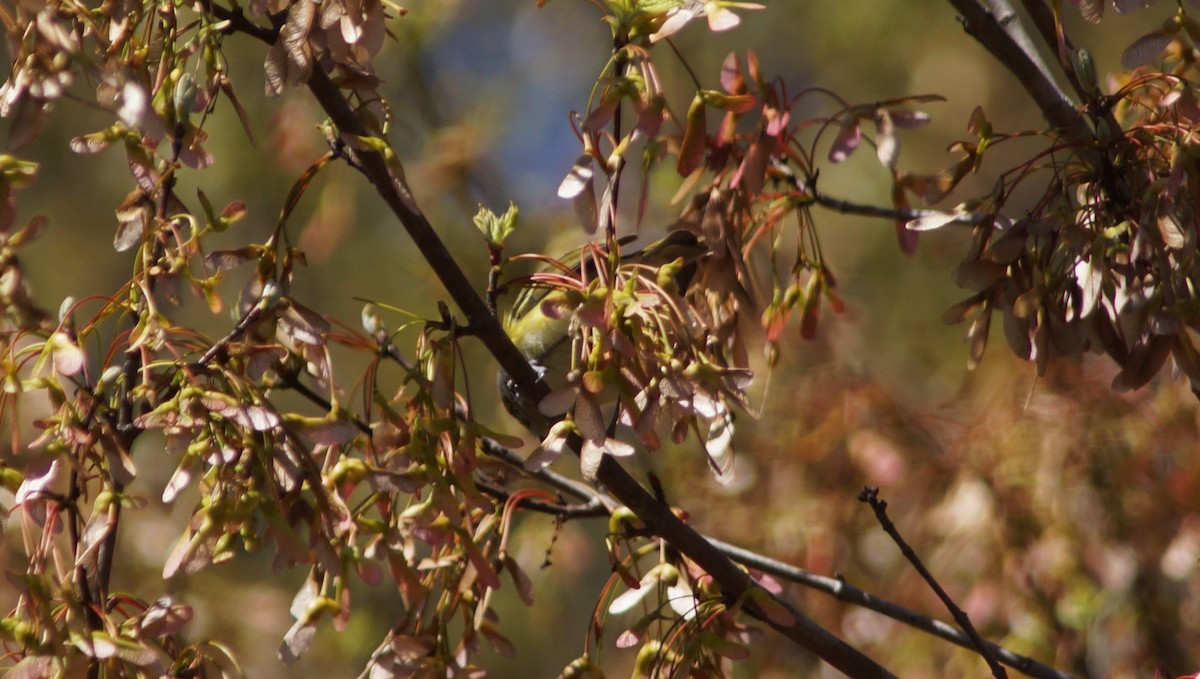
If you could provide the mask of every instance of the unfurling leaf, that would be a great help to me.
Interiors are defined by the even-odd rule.
[[[608,612],[613,615],[621,615],[633,609],[649,594],[654,590],[659,578],[656,571],[652,570],[641,581],[636,588],[632,588],[613,599],[608,608]]]
[[[977,106],[973,111],[968,122],[967,132],[984,139],[989,138],[993,135],[992,127],[985,114],[981,106]]]
[[[71,139],[68,146],[74,153],[85,154],[97,153],[105,148],[122,134],[122,130],[115,125],[102,131],[78,136]]]
[[[489,244],[495,246],[502,246],[505,241],[515,229],[520,210],[511,201],[508,209],[502,216],[498,216],[489,209],[481,206],[473,220]]]
[[[529,606],[533,605],[533,584],[529,577],[519,565],[516,560],[509,556],[505,556],[503,560],[503,567],[510,575],[516,588],[519,597],[525,605]]]
[[[1077,283],[1082,293],[1078,314],[1078,318],[1086,318],[1094,312],[1101,299],[1103,276],[1095,257],[1086,261],[1082,259],[1077,262],[1074,268]]]
[[[580,467],[582,476],[586,479],[594,481],[606,450],[602,447],[585,438],[580,455]]]
[[[194,617],[193,609],[187,605],[174,604],[168,596],[160,599],[150,606],[142,616],[139,626],[141,634],[147,638],[157,638],[172,635],[183,629]]]
[[[651,43],[668,38],[681,30],[697,16],[698,9],[686,6],[682,6],[675,9],[667,18],[656,32],[650,36]]]
[[[756,139],[751,145],[733,180],[733,186],[744,185],[750,193],[756,195],[762,190],[772,156],[776,153],[777,140],[764,132],[758,135]]]
[[[279,660],[286,664],[291,664],[298,660],[309,648],[316,632],[316,622],[301,619],[296,621],[286,634],[278,649]]]
[[[932,118],[928,113],[922,111],[906,110],[891,110],[890,114],[895,127],[903,129],[915,129],[923,127],[929,124]]]
[[[245,203],[239,200],[234,200],[227,204],[225,208],[221,212],[219,221],[222,228],[242,219],[247,213],[247,209]]]
[[[716,9],[707,11],[709,28],[714,32],[719,32],[731,29],[739,25],[741,20],[736,14],[729,10],[721,7],[716,7]]]
[[[79,373],[83,368],[85,361],[85,355],[76,343],[66,334],[62,332],[55,332],[50,338],[47,343],[51,351],[55,370],[62,375],[74,375]]]
[[[632,648],[640,644],[644,639],[644,631],[636,630],[631,628],[623,631],[615,640],[614,645],[619,649],[625,649]]]
[[[801,316],[801,336],[805,339],[812,339],[816,336],[819,313],[819,297],[816,283],[817,277],[813,276],[805,288]]]
[[[577,216],[587,232],[592,234],[596,229],[598,212],[594,186],[592,181],[594,173],[592,156],[586,153],[579,156],[566,176],[560,184],[556,194],[561,198],[572,200]]]
[[[585,133],[594,134],[601,131],[613,117],[624,98],[625,94],[620,88],[613,88],[607,92],[596,107],[588,113],[581,127]]]
[[[599,404],[593,394],[583,392],[578,394],[573,411],[574,419],[582,436],[587,440],[597,445],[602,445],[606,437],[606,423]]]
[[[1081,85],[1087,93],[1098,93],[1098,86],[1095,69],[1095,64],[1090,52],[1083,48],[1079,48],[1075,54],[1075,63],[1076,73]]]
[[[204,261],[206,267],[218,271],[230,270],[247,262],[257,260],[261,254],[262,250],[260,246],[247,246],[236,250],[220,250],[212,252],[205,256]]]

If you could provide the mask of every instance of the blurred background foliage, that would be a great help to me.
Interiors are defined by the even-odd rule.
[[[737,442],[744,483],[719,491],[693,450],[653,460],[671,502],[685,509],[699,530],[823,574],[842,573],[850,583],[935,617],[949,619],[855,497],[864,484],[878,485],[897,524],[988,638],[1074,674],[1115,677],[1151,676],[1157,666],[1179,672],[1200,670],[1198,428],[1196,399],[1181,385],[1162,379],[1136,393],[1116,395],[1108,388],[1115,371],[1101,356],[1054,366],[1044,379],[1001,348],[968,374],[961,327],[944,326],[938,316],[966,294],[950,281],[967,239],[949,229],[924,235],[915,257],[900,255],[891,222],[817,212],[819,236],[848,308],[842,316],[823,315],[817,340],[804,342],[796,328],[775,371],[760,369],[754,403],[761,415],[741,417]],[[487,251],[470,219],[480,203],[499,211],[512,199],[522,209],[522,226],[508,248],[559,254],[586,238],[555,190],[577,152],[567,112],[581,109],[608,52],[608,32],[585,1],[555,0],[539,11],[532,0],[427,0],[406,3],[408,17],[389,23],[394,36],[378,61],[393,115],[391,137],[423,208],[483,289]],[[953,161],[944,148],[964,133],[971,110],[980,104],[998,130],[1040,129],[1043,123],[1014,81],[962,32],[948,3],[860,0],[778,0],[731,32],[684,31],[677,45],[707,86],[715,86],[721,62],[730,51],[757,50],[766,73],[784,78],[790,93],[821,85],[853,103],[936,92],[948,101],[928,106],[934,125],[904,134],[901,167],[931,173]],[[149,599],[168,591],[198,610],[192,633],[227,640],[251,677],[349,676],[362,666],[398,603],[363,586],[345,632],[323,628],[312,653],[287,669],[274,656],[301,573],[271,574],[269,555],[250,555],[185,581],[160,581],[161,563],[184,520],[158,499],[172,467],[159,442],[146,435],[135,452],[141,491],[152,503],[122,530],[117,589],[130,588]],[[363,297],[433,318],[444,291],[364,181],[337,163],[320,176],[287,226],[311,265],[296,277],[297,298],[335,319],[356,326]],[[110,295],[129,277],[128,258],[113,252],[114,210],[128,189],[125,161],[118,149],[84,157],[69,152],[66,140],[106,125],[105,118],[64,100],[45,138],[20,154],[43,164],[38,185],[20,195],[22,215],[48,214],[49,234],[25,252],[25,267],[41,305],[52,310],[66,296]],[[207,125],[215,168],[183,174],[179,195],[190,201],[201,187],[216,205],[245,199],[249,216],[214,243],[231,246],[268,237],[291,183],[325,150],[318,111],[301,89],[272,100],[262,98],[264,46],[230,39],[226,49],[235,86],[248,107],[256,138],[249,144],[231,110],[223,107]],[[518,645],[517,657],[485,660],[496,677],[553,676],[581,650],[589,616],[609,571],[600,523],[572,522],[557,529],[549,517],[526,516],[519,529],[517,558],[534,578],[536,603],[528,609],[504,589],[501,628]],[[901,676],[980,676],[986,669],[975,655],[820,594],[790,586],[788,594],[804,610]],[[1067,14],[1078,41],[1093,51],[1100,74],[1117,67],[1123,46],[1168,15],[1170,2],[1092,27]],[[824,192],[864,203],[888,205],[891,185],[868,152],[820,172]],[[826,674],[789,644],[760,643],[733,676],[786,677]],[[516,434],[493,393],[494,365],[469,344],[471,396],[479,417]],[[954,197],[986,192],[999,172],[1039,148],[1036,139],[999,148]],[[183,300],[192,323],[218,337],[231,322],[193,299]],[[644,228],[652,236],[679,211],[664,200],[651,204]],[[613,676],[624,676],[633,659],[606,640],[602,655]],[[686,73],[675,61],[659,58],[665,76],[687,93]],[[673,194],[679,178],[668,171],[652,179],[660,197]],[[834,113],[831,101],[813,96],[806,115]],[[224,291],[232,301],[246,274],[233,271]]]

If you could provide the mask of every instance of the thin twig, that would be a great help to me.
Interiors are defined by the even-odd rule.
[[[734,561],[787,581],[832,595],[841,600],[876,612],[965,648],[975,648],[971,640],[961,631],[952,626],[866,592],[840,579],[814,574],[794,566],[708,536],[703,536],[705,540]],[[620,503],[602,491],[548,469],[528,470],[518,453],[488,438],[481,438],[480,443],[484,453],[521,474],[546,484],[559,492],[573,497],[580,501],[574,504],[550,503],[529,499],[521,500],[519,507],[568,519],[579,518],[597,518],[608,516]],[[1075,679],[1069,675],[991,642],[984,642],[999,661],[1035,679]],[[285,384],[321,408],[328,410],[331,406],[326,399],[297,381],[294,376],[290,379],[285,376]],[[384,339],[378,351],[408,370],[409,364],[393,345]],[[511,495],[510,490],[477,479],[476,484],[484,492],[503,501]],[[353,421],[362,432],[369,433],[370,429],[366,423],[354,416]]]
[[[944,211],[929,209],[898,208],[858,203],[833,197],[820,192],[814,188],[809,191],[813,201],[817,204],[840,213],[897,220],[911,221],[927,217],[934,217],[948,214]],[[970,226],[980,224],[991,215],[985,213],[957,212],[953,221],[948,223]]]
[[[880,525],[898,546],[905,557],[934,591],[963,631],[967,634],[975,648],[985,660],[996,679],[1006,679],[1007,674],[991,652],[987,644],[977,632],[966,613],[956,604],[903,538],[886,513],[887,502],[878,498],[878,488],[868,486],[863,489],[858,499],[870,505]]]
[[[307,81],[308,89],[346,141],[353,163],[375,187],[381,198],[401,223],[485,346],[526,397],[537,403],[547,394],[547,388],[504,332],[496,318],[470,282],[418,206],[394,159],[388,158],[376,150],[351,141],[372,136],[350,107],[346,98],[321,67],[314,68]],[[648,528],[709,573],[731,603],[741,602],[745,610],[844,673],[853,677],[892,677],[891,673],[851,646],[758,586],[732,561],[679,519],[670,508],[655,499],[610,456],[603,456],[597,472],[597,480],[645,523]],[[793,624],[783,624],[754,603],[751,590],[790,611]],[[239,14],[205,0],[201,0],[204,10],[236,22],[229,25],[237,31]],[[538,423],[536,434],[544,434],[545,423]]]
[[[534,501],[523,501],[521,506],[569,518],[608,515],[618,503],[588,486],[548,469],[531,470],[525,469],[523,460],[516,452],[484,437],[480,442],[483,452],[525,476],[544,483],[558,491],[582,501],[580,505],[556,505]],[[300,381],[298,373],[280,373],[282,384],[326,412],[333,407],[330,401]],[[358,417],[344,411],[339,414],[353,424],[362,433],[370,437],[372,431],[370,425]],[[490,494],[501,499],[508,499],[507,491],[478,480],[477,484]],[[392,357],[402,365],[407,364],[391,344],[385,344],[380,350],[382,354]],[[461,417],[463,413],[455,413]]]
[[[598,497],[590,501],[579,504],[553,503],[527,497],[523,497],[515,503],[516,507],[552,515],[564,521],[576,518],[596,518],[609,516],[611,510],[602,503]],[[512,496],[512,492],[500,486],[476,479],[475,484],[479,489],[504,503]]]
[[[851,677],[893,677],[892,673],[849,645],[778,597],[768,592],[755,582],[741,569],[697,532],[681,520],[670,508],[652,496],[626,472],[612,456],[604,455],[596,473],[597,480],[619,501],[631,510],[646,526],[649,532],[661,538],[690,559],[712,577],[728,601],[743,602],[743,609],[798,645],[807,649],[837,669]],[[759,608],[748,596],[752,590],[772,600],[774,604],[787,610],[792,618],[791,624],[782,624]]]
[[[871,610],[965,648],[975,650],[975,645],[964,632],[946,623],[918,613],[893,602],[878,597],[850,584],[840,577],[822,576],[708,536],[708,541],[738,563],[783,580],[797,584],[834,596],[839,600]],[[1074,677],[1026,656],[1011,651],[997,644],[985,641],[988,648],[1000,662],[1028,676],[1037,679],[1074,679]]]
[[[600,502],[610,511],[621,504],[608,496],[581,482],[577,481],[546,468],[531,471],[525,467],[522,458],[515,452],[488,439],[482,439],[482,447],[485,453],[501,461],[520,472],[587,503],[594,501]]]
[[[358,155],[369,179],[416,243],[425,258],[478,333],[480,339],[531,402],[541,402],[548,389],[504,332],[448,251],[432,226],[418,209],[404,180],[393,174],[380,154],[366,150]],[[623,504],[628,507],[653,531],[708,572],[731,602],[744,600],[750,589],[760,589],[764,596],[775,598],[750,580],[748,576],[651,495],[610,456],[603,456],[597,472],[597,479]],[[892,677],[890,672],[783,602],[776,599],[778,604],[792,611],[793,625],[780,625],[751,602],[745,606],[750,613],[836,668],[852,677]],[[343,133],[360,134],[365,132],[340,92],[323,71],[314,68],[308,84],[315,97]]]
[[[264,296],[261,296],[259,302],[252,307],[247,312],[224,337],[213,343],[205,353],[189,366],[193,370],[200,370],[204,369],[217,358],[223,356],[231,343],[240,339],[260,318],[265,311],[274,304]]]

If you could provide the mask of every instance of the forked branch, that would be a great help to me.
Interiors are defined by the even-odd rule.
[[[546,387],[500,327],[498,321],[418,207],[403,176],[398,173],[398,163],[370,145],[359,143],[372,135],[357,118],[348,100],[322,69],[314,68],[305,85],[336,127],[352,163],[374,186],[382,199],[403,226],[464,315],[476,334],[522,392],[537,403],[547,394]],[[748,592],[757,588],[762,596],[771,597],[742,570],[650,494],[610,457],[604,456],[596,478],[620,502],[631,509],[648,528],[690,558],[714,578],[730,602],[742,601],[749,613],[851,677],[888,677],[892,674],[785,603],[775,602],[791,611],[794,622],[790,626],[772,622],[754,603]],[[263,30],[239,13],[206,1],[205,8],[218,18],[231,21],[231,30],[244,32],[271,44],[273,32]]]
[[[905,557],[934,591],[960,627],[968,636],[977,652],[985,659],[995,679],[1006,679],[1007,673],[994,656],[989,647],[979,634],[967,615],[953,600],[923,563],[919,557],[903,538],[886,513],[887,502],[878,498],[878,488],[867,487],[859,494],[859,500],[868,504],[872,509],[880,525],[898,546]]]

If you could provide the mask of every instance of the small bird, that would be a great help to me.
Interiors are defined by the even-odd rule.
[[[539,275],[542,280],[525,285],[501,321],[506,333],[551,389],[563,386],[572,367],[572,326],[577,312],[585,301],[586,282],[595,279],[605,252],[596,248],[591,256],[574,265],[563,264],[556,274],[552,270]],[[675,229],[663,238],[638,251],[621,255],[621,264],[638,264],[657,269],[676,263],[672,282],[678,295],[685,293],[695,273],[698,260],[706,254],[706,249],[693,232]],[[525,425],[545,417],[541,412],[533,412],[539,405],[522,398],[516,385],[502,370],[498,377],[499,388],[507,411]],[[617,241],[621,246],[631,241],[631,236]]]

